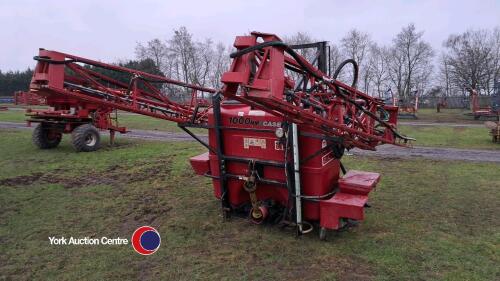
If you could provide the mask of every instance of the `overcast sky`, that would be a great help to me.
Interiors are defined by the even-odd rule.
[[[0,70],[15,70],[35,66],[32,58],[40,47],[56,50],[108,62],[134,57],[135,42],[144,42],[153,38],[168,38],[179,26],[186,26],[196,39],[211,38],[229,45],[233,42],[235,36],[254,30],[277,34],[281,36],[300,31],[308,32],[318,39],[336,42],[350,29],[356,28],[370,33],[375,41],[384,44],[389,43],[402,26],[414,22],[418,30],[425,31],[424,37],[436,49],[441,48],[442,41],[450,34],[462,32],[469,28],[492,28],[500,25],[500,0],[480,0],[472,1],[450,0],[405,0],[371,1],[367,0],[337,1],[277,1],[251,0],[211,1],[165,0],[123,1],[114,0],[65,1],[49,0],[39,1],[17,0],[0,0]]]

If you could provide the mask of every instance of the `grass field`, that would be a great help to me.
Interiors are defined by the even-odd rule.
[[[399,121],[403,123],[408,121],[413,122],[431,122],[454,123],[477,124],[482,124],[486,120],[492,119],[483,117],[479,120],[475,120],[472,116],[465,115],[471,111],[467,109],[442,109],[440,113],[436,113],[436,109],[422,108],[424,109],[419,109],[417,115],[418,119],[400,119]]]
[[[24,114],[24,111],[20,110],[8,110],[4,111],[0,111],[0,121],[9,122],[23,122],[27,119],[26,118]]]
[[[498,265],[500,261],[500,202],[498,164],[434,161],[421,159],[401,161],[346,157],[345,162],[347,168],[381,172],[384,177],[370,199],[373,207],[367,210],[366,220],[357,227],[337,234],[329,233],[328,242],[319,241],[316,233],[297,239],[291,229],[280,229],[274,225],[255,226],[242,219],[233,219],[229,222],[221,222],[218,202],[213,198],[210,183],[207,179],[193,175],[187,159],[203,151],[202,147],[193,143],[170,143],[120,140],[118,146],[105,148],[95,153],[75,153],[66,139],[57,150],[46,151],[38,150],[31,145],[29,132],[2,131],[0,135],[0,279],[25,280],[119,280],[142,279],[169,280],[484,280],[498,280],[500,276]],[[48,236],[101,237],[130,237],[135,228],[145,223],[157,227],[162,236],[162,245],[156,254],[146,257],[136,254],[130,245],[116,246],[50,246]]]
[[[491,138],[488,134],[488,129],[481,127],[464,127],[430,126],[410,126],[400,125],[398,128],[400,132],[408,136],[415,138],[416,140],[412,145],[419,146],[446,147],[468,149],[481,149],[500,150],[500,144],[491,142]]]

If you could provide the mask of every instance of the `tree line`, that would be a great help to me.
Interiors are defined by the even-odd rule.
[[[4,73],[0,71],[0,96],[13,96],[16,91],[27,91],[34,71],[29,68],[24,71],[10,71]],[[130,69],[134,69],[157,75],[164,76],[164,74],[160,71],[155,62],[151,59],[144,59],[121,61],[113,64]],[[85,65],[85,67],[97,72],[105,75],[115,80],[128,84],[131,78],[129,74],[127,73],[118,72],[96,67]]]
[[[23,71],[14,71],[2,72],[0,69],[0,96],[13,96],[14,92],[20,90],[24,91],[28,90],[30,81],[33,73],[33,71],[29,68]]]
[[[467,95],[465,89],[475,88],[482,94],[492,94],[494,82],[500,80],[500,27],[489,29],[468,30],[460,34],[451,34],[443,41],[442,50],[436,51],[424,38],[424,31],[418,30],[414,24],[409,24],[401,29],[393,38],[389,44],[381,44],[373,40],[370,34],[353,28],[337,42],[329,41],[329,72],[333,73],[339,64],[345,59],[352,58],[357,61],[360,70],[357,87],[373,96],[385,98],[389,90],[402,99],[411,97],[417,93],[421,96],[436,96],[441,97]],[[174,30],[170,37],[163,39],[156,38],[146,42],[138,42],[135,51],[136,59],[126,62],[119,62],[120,65],[158,74],[162,74],[170,78],[188,83],[215,88],[221,88],[221,75],[229,69],[230,61],[229,55],[234,49],[220,41],[216,43],[211,39],[197,40],[184,26]],[[28,69],[23,72],[0,72],[0,95],[11,95],[13,91],[27,89],[32,71]],[[299,44],[320,41],[307,33],[298,32],[282,38],[289,44]],[[352,80],[352,70],[346,68],[338,78],[348,83]],[[313,50],[300,50],[301,54],[308,58],[314,57]]]
[[[329,70],[331,74],[344,59],[352,58],[357,61],[360,71],[357,87],[374,96],[383,97],[390,90],[400,98],[404,99],[414,96],[417,91],[420,96],[435,96],[442,97],[468,94],[463,90],[473,88],[486,95],[492,94],[495,81],[500,81],[500,26],[490,29],[468,30],[460,34],[451,34],[443,42],[443,49],[438,52],[424,38],[424,31],[418,30],[414,24],[408,24],[395,35],[390,44],[383,45],[374,41],[370,34],[356,29],[351,30],[337,42],[329,42]],[[150,58],[154,60],[162,72],[169,77],[189,83],[210,87],[219,88],[221,75],[230,67],[229,53],[233,50],[220,42],[215,44],[212,39],[196,40],[184,26],[174,31],[172,36],[164,40],[154,39],[144,43],[138,43],[136,47],[136,55],[138,59]],[[298,32],[283,38],[287,43],[296,44],[315,42],[319,40],[304,32]],[[352,71],[345,69],[338,78],[349,82],[352,78]],[[308,58],[314,57],[313,50],[300,50],[301,54]]]

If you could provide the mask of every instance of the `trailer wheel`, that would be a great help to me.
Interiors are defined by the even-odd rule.
[[[72,133],[72,144],[76,151],[81,152],[89,152],[94,151],[99,149],[100,145],[100,135],[97,129],[93,125],[89,124],[84,124],[75,128]]]
[[[323,227],[321,227],[319,231],[319,238],[321,241],[325,241],[326,239],[326,237],[327,229]]]
[[[61,141],[62,137],[62,133],[58,132],[55,130],[44,127],[42,123],[41,123],[36,126],[36,127],[33,132],[32,139],[33,142],[38,148],[43,149],[49,149],[57,147]]]

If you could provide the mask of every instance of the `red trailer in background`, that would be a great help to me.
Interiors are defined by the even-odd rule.
[[[392,104],[393,106],[398,108],[398,117],[403,119],[408,118],[418,119],[417,113],[418,111],[419,96],[418,91],[412,91],[410,96],[406,98],[400,98],[394,94],[390,88],[382,95],[384,95],[383,99],[384,99],[385,104]]]
[[[96,127],[120,131],[107,117],[114,110],[122,110],[175,122],[185,131],[207,148],[207,152],[189,159],[196,173],[212,179],[214,195],[220,200],[223,218],[229,218],[232,214],[246,216],[254,223],[272,222],[295,227],[298,235],[308,233],[318,226],[320,238],[324,240],[327,229],[339,229],[363,220],[369,194],[380,180],[380,174],[353,170],[347,171],[341,161],[345,150],[356,148],[374,150],[381,144],[407,145],[411,139],[400,134],[396,131],[398,108],[355,89],[358,71],[357,63],[353,60],[345,60],[330,78],[326,71],[327,51],[325,42],[290,47],[274,34],[253,32],[249,35],[236,37],[234,45],[237,51],[230,55],[233,59],[230,69],[222,76],[223,88],[218,91],[71,55],[42,49],[36,58],[38,62],[30,87],[32,91],[47,98],[47,103],[56,107],[53,111],[31,111],[31,119],[40,122],[39,129],[45,132],[44,139],[59,138],[63,132],[85,132]],[[181,104],[170,101],[161,88],[160,84],[169,84],[191,93],[194,98],[191,104]],[[130,81],[126,83],[114,80],[84,65],[130,74]],[[336,79],[339,72],[347,64],[353,64],[354,82],[348,85]],[[296,48],[314,48],[318,52],[312,62],[296,53]],[[191,127],[208,129],[208,143],[191,132]],[[200,91],[211,95],[211,104],[198,100]]]
[[[500,143],[500,82],[496,82],[494,86],[494,91],[491,97],[491,101],[490,106],[486,107],[479,107],[479,101],[477,91],[473,90],[470,91],[472,99],[471,103],[472,113],[475,119],[479,119],[481,117],[496,118],[496,122],[492,121],[487,121],[484,123],[487,128],[490,129],[490,135],[494,143]]]
[[[419,96],[419,92],[417,91],[412,91],[409,97],[408,97],[404,99],[399,99],[397,104],[395,105],[399,107],[398,116],[400,118],[409,118],[418,119],[417,113],[418,111]]]
[[[471,102],[470,106],[472,112],[467,114],[473,116],[475,120],[479,120],[482,117],[491,118],[500,116],[500,84],[498,81],[495,85],[494,92],[491,98],[491,104],[487,106],[481,107],[479,101],[479,95],[476,89],[469,88],[467,89],[470,93]]]
[[[14,104],[17,105],[25,105],[32,106],[46,105],[46,99],[32,92],[18,91],[17,90],[14,94]]]

